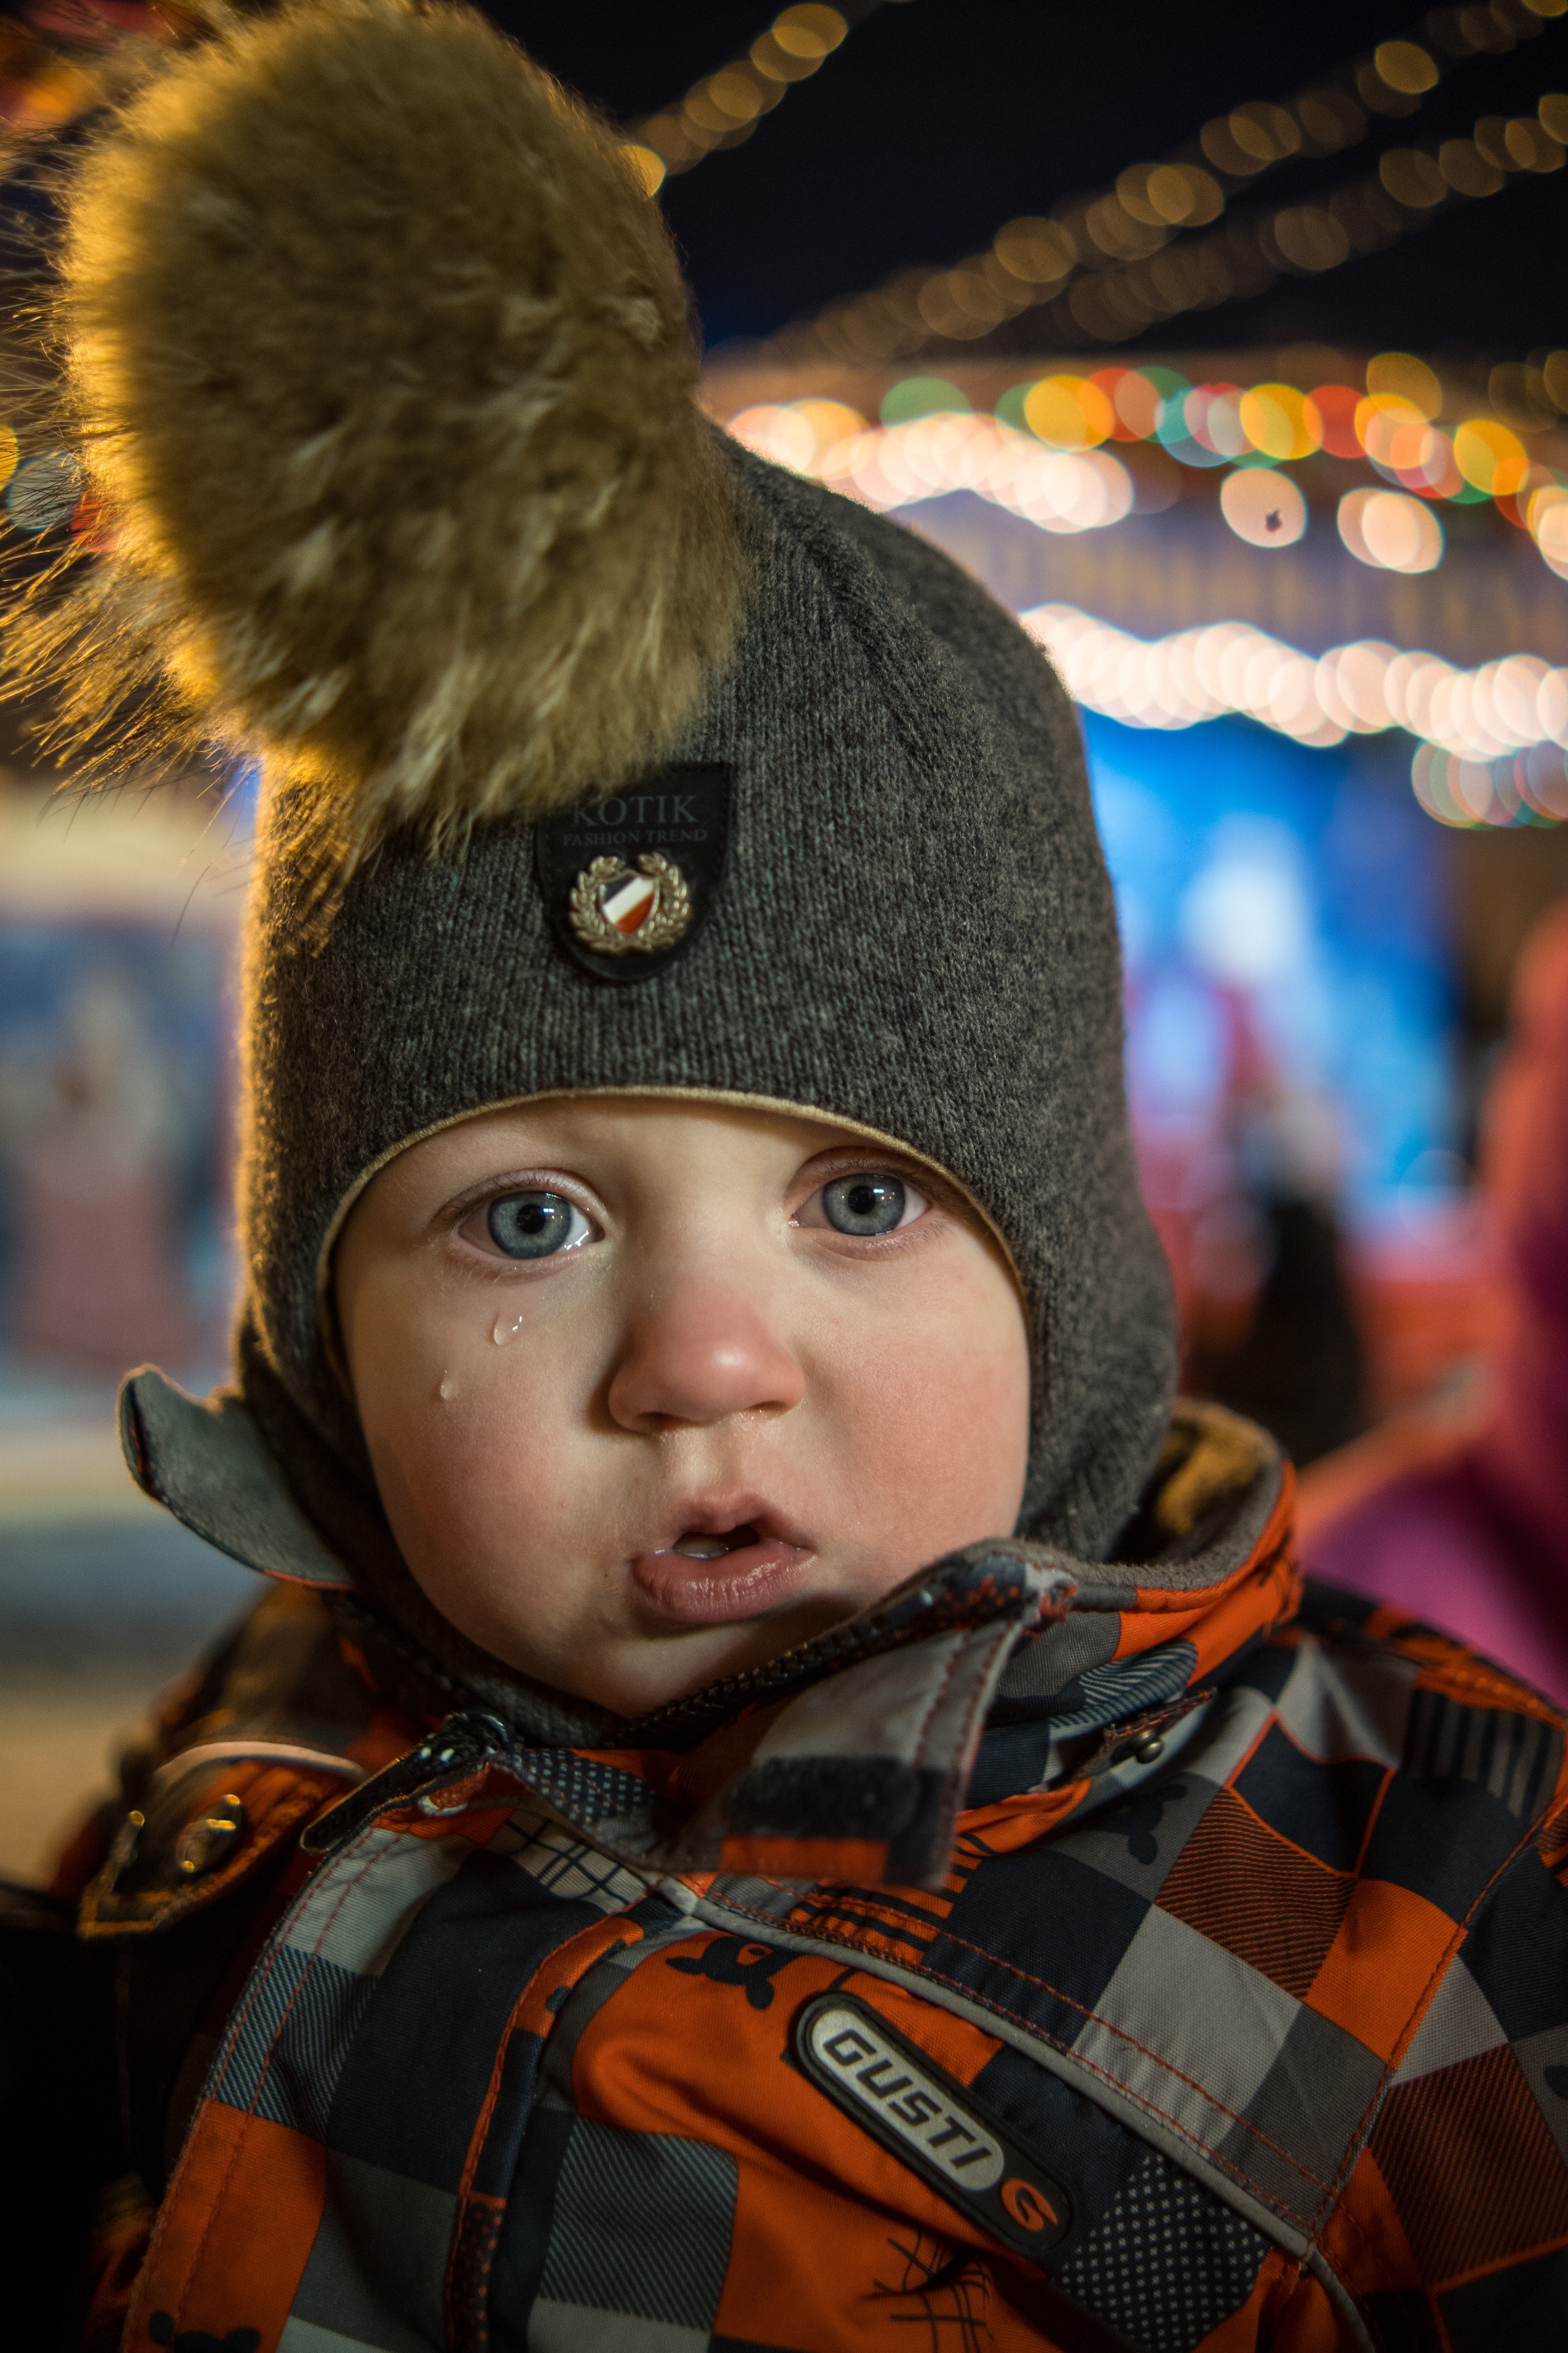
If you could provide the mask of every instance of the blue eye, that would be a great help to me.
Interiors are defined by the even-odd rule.
[[[877,1236],[890,1232],[900,1225],[905,1214],[907,1193],[904,1184],[893,1176],[857,1173],[833,1180],[822,1189],[823,1210],[829,1224],[842,1233],[858,1236]]]
[[[586,1240],[591,1229],[584,1213],[571,1200],[556,1193],[536,1189],[501,1198],[489,1205],[485,1221],[491,1240],[508,1257],[516,1260],[540,1260]]]

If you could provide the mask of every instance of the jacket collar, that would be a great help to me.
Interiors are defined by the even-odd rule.
[[[1179,1406],[1157,1472],[1115,1558],[1092,1564],[1021,1539],[977,1544],[932,1565],[854,1619],[751,1672],[712,1684],[637,1723],[608,1716],[499,1668],[453,1674],[354,1593],[351,1577],[296,1504],[242,1403],[227,1395],[203,1405],[150,1370],[128,1380],[121,1405],[128,1457],[140,1484],[201,1536],[268,1575],[321,1589],[378,1688],[444,1728],[329,1813],[321,1834],[335,1841],[370,1816],[413,1806],[421,1819],[473,1802],[479,1785],[534,1795],[606,1852],[646,1872],[746,1871],[774,1878],[937,1884],[945,1872],[984,1728],[1033,1727],[1015,1749],[1019,1787],[993,1789],[1002,1799],[1076,1788],[1078,1803],[1142,1741],[1157,1754],[1168,1727],[1190,1714],[1226,1663],[1295,1606],[1288,1546],[1292,1480],[1271,1440],[1251,1425],[1207,1405]]]

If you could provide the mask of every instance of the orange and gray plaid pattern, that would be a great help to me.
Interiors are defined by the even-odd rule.
[[[848,1885],[632,1867],[595,1835],[669,1779],[667,1757],[559,1755],[549,1805],[495,1758],[434,1798],[405,1790],[354,1827],[299,1893],[234,2010],[135,2295],[125,2347],[254,2353],[691,2353],[1123,2345],[1157,2352],[1547,2352],[1568,2335],[1568,1854],[1562,1723],[1544,1703],[1441,1638],[1327,1596],[1252,1644],[1168,1725],[1157,1760],[969,1809],[940,1886]],[[924,2151],[952,2147],[1032,2152],[1070,2225],[1031,2262]],[[831,1993],[872,2028],[864,2075],[837,2098],[801,2060],[802,2017]]]

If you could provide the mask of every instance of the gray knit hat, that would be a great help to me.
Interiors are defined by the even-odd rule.
[[[321,1317],[331,1240],[368,1176],[411,1139],[481,1109],[563,1090],[660,1090],[807,1110],[897,1141],[955,1177],[1012,1252],[1033,1329],[1033,1436],[1021,1526],[1083,1557],[1103,1556],[1131,1514],[1168,1424],[1174,1357],[1168,1273],[1138,1193],[1125,1117],[1115,916],[1070,707],[1043,656],[990,596],[920,538],[746,454],[698,418],[667,243],[603,135],[477,19],[357,1],[289,15],[205,54],[131,109],[79,200],[66,322],[106,494],[132,521],[122,558],[95,574],[89,624],[142,597],[175,635],[186,706],[266,748],[271,772],[248,938],[244,1218],[248,1293],[240,1356],[244,1403],[314,1527],[358,1581],[424,1641],[432,1630],[394,1553]],[[430,356],[430,341],[474,290],[473,216],[431,218],[479,152],[494,219],[479,313]],[[246,307],[258,278],[287,312],[327,321],[354,364],[290,351]],[[386,259],[389,187],[419,151],[424,275]],[[295,436],[263,481],[230,486],[240,412]],[[224,288],[247,322],[217,349],[173,320],[223,318]],[[459,110],[423,61],[482,63]],[[175,349],[152,348],[147,301],[160,299]],[[161,295],[135,272],[158,237]],[[399,276],[403,310],[380,299],[376,270]]]

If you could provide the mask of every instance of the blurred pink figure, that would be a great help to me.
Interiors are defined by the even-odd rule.
[[[1502,1265],[1504,1317],[1483,1404],[1466,1417],[1433,1410],[1389,1423],[1306,1474],[1299,1531],[1302,1565],[1323,1578],[1394,1604],[1456,1634],[1561,1704],[1568,1704],[1568,903],[1558,904],[1533,929],[1515,971],[1510,1041],[1488,1102],[1482,1175]]]
[[[13,1339],[22,1355],[117,1373],[150,1356],[178,1364],[188,1360],[199,1337],[177,1245],[172,1166],[178,1140],[179,1107],[163,1060],[147,1034],[142,1007],[111,975],[97,974],[83,980],[69,1008],[68,1046],[36,1108],[36,1130],[16,1155],[16,1208],[17,1283],[11,1321]]]

